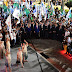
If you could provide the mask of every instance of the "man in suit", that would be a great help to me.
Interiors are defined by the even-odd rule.
[[[41,26],[40,24],[40,38],[44,38],[44,23],[40,22]]]
[[[36,25],[34,27],[34,32],[36,36],[36,38],[39,38],[39,32],[40,32],[38,23],[36,21]]]

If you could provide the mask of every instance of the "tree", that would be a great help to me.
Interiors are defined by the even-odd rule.
[[[70,8],[71,6],[72,8],[72,0],[68,0],[70,1],[65,4],[65,5]]]

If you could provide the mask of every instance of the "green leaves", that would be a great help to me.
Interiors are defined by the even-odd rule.
[[[72,8],[72,0],[68,0],[70,1],[65,4],[65,5],[70,8],[71,6]]]

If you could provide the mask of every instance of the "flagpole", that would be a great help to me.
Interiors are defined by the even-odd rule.
[[[10,11],[10,18],[11,16],[11,9]],[[10,38],[11,36],[11,31],[10,33]],[[11,26],[13,25],[9,26],[12,28]],[[11,1],[9,2],[11,3]],[[11,4],[10,5],[11,8]]]

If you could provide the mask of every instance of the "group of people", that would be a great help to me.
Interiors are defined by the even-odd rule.
[[[72,34],[72,18],[70,18],[67,20],[65,15],[61,17],[59,17],[59,15],[58,8],[55,13],[57,14],[53,15],[52,15],[48,18],[47,16],[46,21],[43,15],[42,18],[42,19],[43,20],[39,21],[39,16],[37,17],[34,16],[33,11],[34,10],[30,10],[30,13],[27,15],[24,14],[21,18],[20,16],[20,22],[18,25],[17,22],[18,20],[11,15],[11,28],[12,26],[11,32],[9,32],[9,28],[7,24],[5,22],[8,16],[9,15],[4,16],[2,13],[1,17],[2,15],[1,19],[1,23],[0,36],[0,58],[3,58],[3,53],[6,57],[5,65],[6,67],[6,72],[7,72],[7,67],[9,67],[10,72],[11,72],[11,49],[9,48],[16,46],[14,45],[21,43],[19,42],[23,42],[21,44],[21,48],[18,48],[17,56],[17,60],[16,62],[18,66],[18,63],[21,63],[21,66],[24,67],[23,64],[25,60],[26,60],[28,56],[27,54],[27,50],[28,44],[26,40],[29,39],[35,39],[33,38],[40,39],[38,38],[45,39],[50,39],[57,40],[63,43],[63,47],[67,54],[68,51],[68,53],[72,53],[72,44],[71,40]]]
[[[13,29],[11,33],[9,33],[8,29],[6,28],[8,28],[6,24],[4,23],[5,21],[5,19],[2,20],[2,25],[0,31],[0,59],[1,59],[5,58],[5,62],[6,72],[8,72],[7,68],[9,68],[9,72],[12,72],[12,68],[11,65],[12,67],[11,59],[12,61],[11,56],[11,47],[15,48],[13,47],[17,44],[20,44],[20,38],[19,40],[17,39],[18,41],[18,43],[17,43],[16,38],[18,38],[19,37],[17,37],[19,32],[17,31],[17,33],[15,27]],[[22,47],[18,48],[17,54],[17,58],[16,63],[18,67],[18,63],[22,63],[21,64],[22,69],[24,66],[24,62],[27,62],[28,55],[27,51],[28,43],[24,38],[22,44],[21,42],[21,46]],[[17,29],[19,30],[21,28]],[[21,36],[20,34],[19,36]]]
[[[0,59],[3,59],[5,55],[5,62],[6,72],[8,72],[7,68],[9,68],[9,72],[13,72],[12,71],[11,65],[12,67],[11,59],[12,61],[11,56],[11,51],[10,42],[10,38],[6,36],[5,37],[6,41],[6,45],[5,44],[4,46],[4,41],[1,41],[3,36],[2,35],[0,32]],[[17,59],[16,61],[17,67],[20,62],[21,64],[22,69],[24,66],[24,62],[27,62],[28,55],[27,51],[28,43],[25,39],[23,43],[21,43],[21,47],[19,49],[18,47],[17,55]],[[6,50],[5,47],[5,45],[6,46]]]

